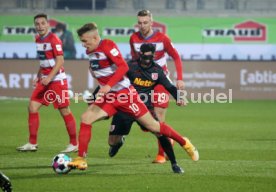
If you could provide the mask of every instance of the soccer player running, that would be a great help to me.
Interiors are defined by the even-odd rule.
[[[176,86],[178,90],[184,90],[184,84],[182,74],[182,63],[179,55],[176,49],[174,48],[170,39],[167,35],[158,31],[154,31],[152,27],[153,19],[152,13],[148,10],[142,10],[138,12],[137,17],[139,31],[132,34],[129,41],[131,50],[132,59],[138,59],[140,47],[142,43],[153,43],[156,47],[155,57],[154,58],[155,62],[161,66],[169,79],[169,73],[167,65],[166,57],[166,53],[171,56],[174,61],[176,69],[177,75],[177,79]],[[160,122],[164,122],[165,120],[166,111],[168,107],[169,101],[169,94],[167,90],[161,85],[157,85],[154,89],[155,94],[154,103],[153,101],[154,110]],[[153,161],[153,163],[165,163],[166,161],[165,155],[162,146],[158,142],[158,153],[156,157]]]
[[[157,64],[153,60],[155,50],[155,46],[150,43],[141,44],[139,58],[138,60],[132,60],[128,62],[129,67],[129,71],[127,72],[127,76],[130,80],[132,84],[137,91],[151,113],[156,120],[158,120],[155,114],[151,100],[153,95],[153,91],[154,87],[160,84],[164,86],[171,94],[175,99],[177,101],[177,105],[182,106],[186,104],[183,99],[177,97],[177,89],[168,79],[164,73],[163,69]],[[119,112],[113,116],[113,117],[109,134],[109,146],[110,144],[109,154],[111,157],[115,156],[118,151],[124,142],[124,136],[129,134],[132,125],[135,121],[135,119],[123,112]],[[168,138],[160,134],[156,134],[157,137],[162,147],[170,160],[172,169],[174,173],[182,173],[184,172],[181,167],[177,164],[172,146]],[[146,129],[143,126],[140,127],[144,130]]]
[[[55,106],[53,107],[59,110],[60,114],[63,118],[69,137],[70,142],[66,149],[60,152],[70,152],[77,151],[78,149],[76,131],[76,124],[75,119],[69,107],[70,102],[68,98],[68,91],[67,78],[63,68],[64,60],[63,55],[62,44],[61,40],[53,33],[49,29],[48,16],[45,14],[39,14],[34,17],[34,23],[36,30],[38,34],[35,41],[36,43],[37,52],[40,62],[40,67],[37,74],[37,77],[34,79],[33,84],[35,88],[31,96],[30,101],[28,108],[29,116],[28,120],[29,128],[29,142],[26,144],[17,148],[18,151],[36,151],[38,147],[37,140],[38,131],[40,119],[39,116],[39,110],[42,105],[48,106],[51,102]]]
[[[143,102],[141,101],[137,92],[131,84],[129,80],[125,75],[128,70],[128,66],[121,54],[117,46],[113,41],[106,39],[101,40],[96,23],[87,23],[77,30],[78,35],[85,49],[90,61],[90,65],[89,67],[93,77],[96,78],[100,86],[95,102],[87,108],[87,110],[82,114],[79,135],[79,146],[78,157],[68,164],[69,167],[84,170],[88,167],[86,159],[89,144],[92,134],[92,124],[95,122],[104,118],[113,116],[118,110],[126,113],[133,117],[142,125],[152,132],[161,134],[171,138],[180,144],[193,160],[197,161],[199,158],[198,152],[196,149],[188,139],[184,139],[181,135],[165,123],[160,123],[154,119]]]

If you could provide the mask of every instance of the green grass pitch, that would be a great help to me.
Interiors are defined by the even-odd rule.
[[[16,147],[26,143],[28,135],[27,130],[27,101],[0,100],[0,170],[10,177],[15,192],[38,192],[42,191],[53,192],[65,192],[88,191],[104,192],[117,191],[121,192],[130,191],[146,191],[171,192],[176,191],[203,192],[271,192],[276,190],[276,101],[235,101],[231,104],[190,104],[185,108],[178,107],[171,103],[167,116],[167,123],[171,125],[183,135],[188,136],[199,150],[200,156],[199,162],[192,162],[177,143],[174,147],[178,162],[185,171],[182,175],[172,174],[169,161],[162,165],[151,164],[157,150],[156,140],[150,133],[144,133],[135,125],[127,138],[125,144],[114,158],[109,158],[107,140],[110,120],[103,121],[95,123],[93,129],[93,138],[89,146],[88,171],[73,170],[67,175],[56,175],[51,168],[51,159],[68,145],[68,137],[62,119],[52,106],[42,108],[40,113],[39,148],[37,152],[22,153],[15,150]],[[76,104],[72,103],[71,108],[79,126],[81,113],[86,109],[86,104],[82,103]],[[74,152],[70,157],[76,157]]]

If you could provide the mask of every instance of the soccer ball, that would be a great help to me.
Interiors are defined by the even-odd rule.
[[[53,170],[58,174],[66,174],[71,171],[71,168],[68,167],[68,163],[72,161],[72,160],[68,155],[64,154],[59,154],[57,155],[53,158],[52,165]]]

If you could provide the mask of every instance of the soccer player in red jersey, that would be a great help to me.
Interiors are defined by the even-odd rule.
[[[104,118],[113,116],[118,111],[124,112],[133,117],[142,125],[149,130],[155,133],[159,133],[163,135],[171,138],[178,142],[194,161],[196,161],[200,158],[197,150],[188,139],[185,139],[178,133],[169,126],[164,123],[160,123],[154,119],[143,102],[141,100],[138,93],[130,83],[129,79],[125,75],[128,70],[128,66],[121,54],[117,46],[113,41],[106,39],[101,39],[98,32],[97,25],[94,23],[87,23],[77,31],[79,37],[86,50],[90,63],[89,67],[93,77],[96,78],[100,86],[95,102],[90,105],[81,117],[81,122],[79,134],[79,146],[78,157],[68,164],[69,167],[84,170],[88,167],[85,157],[86,157],[88,150],[88,146],[91,139],[92,133],[91,131],[93,123]]]
[[[184,84],[182,74],[182,64],[181,59],[176,49],[174,48],[170,39],[167,35],[158,31],[154,31],[152,27],[153,18],[152,13],[148,10],[140,10],[137,15],[138,25],[139,31],[132,34],[129,41],[131,50],[131,55],[133,60],[137,60],[139,58],[140,46],[144,43],[151,43],[155,45],[156,49],[155,55],[154,59],[156,63],[160,65],[169,79],[169,73],[167,65],[166,57],[166,53],[171,56],[174,61],[176,69],[177,75],[177,79],[176,86],[178,90],[184,90]],[[167,90],[161,85],[157,85],[154,89],[155,96],[153,104],[154,106],[154,110],[160,122],[165,122],[165,117],[166,111],[168,107],[169,101],[169,94]],[[165,163],[166,161],[164,151],[158,142],[158,153],[153,163]]]
[[[77,151],[78,149],[76,133],[76,124],[75,119],[69,107],[68,91],[67,78],[63,68],[64,60],[63,55],[62,44],[61,40],[54,34],[50,32],[49,27],[48,18],[46,14],[39,14],[34,17],[34,23],[36,30],[38,34],[35,41],[36,43],[37,52],[40,62],[40,67],[37,74],[37,77],[34,79],[33,84],[35,88],[32,94],[28,108],[29,114],[28,122],[29,126],[29,142],[26,144],[17,148],[18,151],[36,151],[38,147],[37,140],[38,131],[39,125],[39,110],[42,105],[48,106],[48,105],[53,102],[54,108],[58,109],[65,123],[66,128],[69,135],[70,142],[66,149],[61,152],[70,152]]]

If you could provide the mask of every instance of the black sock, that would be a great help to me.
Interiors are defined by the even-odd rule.
[[[175,164],[177,163],[176,160],[174,152],[171,144],[168,138],[167,137],[162,135],[163,136],[158,137],[158,141],[159,140],[161,145],[169,159],[171,163],[171,164]]]

